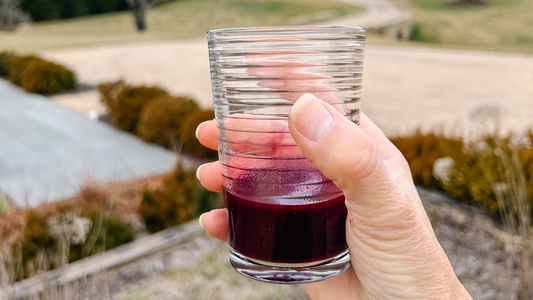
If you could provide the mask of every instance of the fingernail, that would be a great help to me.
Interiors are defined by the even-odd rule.
[[[202,222],[203,217],[207,214],[206,213],[202,213],[204,214],[201,214],[199,218],[199,222],[202,228],[204,228],[204,226]]]
[[[205,121],[201,123],[197,126],[195,133],[196,138],[198,139],[198,134],[201,127],[202,126],[206,123],[210,121]]]
[[[311,94],[305,94],[299,98],[292,108],[290,114],[290,118],[291,122],[301,134],[310,140],[317,142],[324,138],[330,131],[333,125],[333,117],[323,104],[325,103]]]
[[[196,175],[197,179],[200,180],[200,174],[201,168],[202,168],[207,165],[209,165],[212,163],[206,163],[201,165],[197,168]]]

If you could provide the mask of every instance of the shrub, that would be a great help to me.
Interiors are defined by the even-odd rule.
[[[136,134],[137,132],[137,128],[140,116],[145,105],[156,99],[168,95],[165,91],[157,87],[142,86],[138,87],[124,86],[115,99],[109,102],[110,116],[115,126],[123,130]]]
[[[99,85],[100,100],[109,108],[111,120],[116,127],[137,135],[146,141],[154,143],[173,150],[180,147],[183,152],[201,159],[207,158],[211,159],[216,158],[216,151],[205,148],[198,142],[194,134],[197,125],[202,122],[213,118],[213,110],[201,110],[193,99],[186,97],[178,97],[167,95],[165,91],[157,87],[135,86],[128,86],[122,80]]]
[[[67,259],[68,253],[56,251],[58,243],[56,239],[49,234],[47,221],[54,215],[59,215],[68,211],[73,211],[73,207],[69,205],[62,205],[49,209],[32,209],[26,212],[25,221],[25,227],[20,241],[21,263],[25,272],[17,275],[19,280],[32,276],[33,270],[37,269],[44,270],[49,270],[59,267],[61,258]],[[39,266],[34,266],[34,260],[39,260],[39,256],[47,256],[41,261]]]
[[[13,248],[20,244],[20,262],[24,268],[24,272],[19,275],[19,280],[33,275],[36,270],[48,270],[56,268],[64,264],[116,247],[134,240],[134,229],[130,222],[123,218],[118,208],[112,205],[109,193],[95,189],[85,188],[76,200],[63,203],[55,204],[26,211],[24,221],[25,225],[18,243],[14,243]]]
[[[193,112],[185,119],[181,128],[180,137],[180,142],[182,145],[182,152],[201,159],[217,159],[217,151],[212,150],[207,148],[199,143],[195,135],[196,127],[201,123],[213,119],[214,115],[214,110],[198,110]]]
[[[36,210],[31,210],[27,212],[25,220],[25,227],[22,239],[22,256],[25,261],[35,257],[39,251],[50,251],[54,246],[54,239],[48,234],[47,229],[46,220],[50,217],[51,213],[48,211],[44,212]]]
[[[190,115],[194,114],[199,108],[195,101],[189,98],[168,96],[153,101],[146,105],[141,115],[138,126],[138,132],[140,137],[149,142],[152,142],[168,148],[175,148],[180,140],[180,135],[182,127],[185,123],[185,119]]]
[[[527,185],[529,201],[533,204],[533,150],[531,146],[533,142],[533,135],[530,131],[526,136],[528,140],[512,144],[513,135],[498,138],[491,135],[486,135],[476,140],[465,143],[461,139],[447,137],[439,133],[430,133],[424,134],[417,132],[409,136],[391,139],[404,155],[410,165],[413,178],[416,184],[423,187],[440,189],[449,193],[460,201],[466,204],[478,206],[492,213],[498,213],[500,208],[495,192],[500,186],[508,186],[503,160],[512,161],[513,153],[517,153],[524,172]],[[445,183],[435,179],[433,166],[438,158],[449,157],[453,160],[453,168],[449,177],[450,181]]]
[[[132,225],[115,213],[111,212],[94,212],[89,217],[92,223],[91,229],[88,233],[85,243],[77,245],[71,245],[69,257],[69,262],[75,261],[85,257],[99,253],[103,251],[109,250],[119,246],[133,241],[135,237]]]
[[[214,207],[218,202],[213,200],[219,197],[216,193],[209,192],[201,187],[196,179],[195,171],[185,170],[179,163],[174,174],[166,180],[163,187],[159,189],[145,189],[143,196],[143,200],[139,208],[139,213],[144,221],[147,230],[152,233],[180,224],[197,217],[203,212],[209,210]]]
[[[8,76],[12,83],[20,86],[29,92],[44,94],[48,94],[71,90],[76,88],[76,77],[74,72],[58,64],[47,61],[39,57],[32,55],[18,56],[8,52],[2,52],[0,55],[0,76]]]
[[[104,105],[109,106],[112,101],[113,101],[124,88],[127,85],[121,80],[117,81],[104,83],[98,85],[98,89],[100,96],[100,100]]]
[[[487,175],[491,177],[497,176],[496,157],[491,154],[486,157],[482,157],[479,153],[466,151],[466,152],[454,157],[454,167],[451,178],[450,183],[446,185],[442,185],[441,189],[448,192],[454,197],[463,203],[474,206],[478,206],[492,213],[498,213],[498,204],[493,191],[491,184]],[[486,160],[486,165],[480,165],[480,159]]]
[[[38,57],[33,55],[19,56],[13,55],[10,61],[9,74],[10,81],[18,86],[22,85],[23,78],[23,74],[29,64],[35,61],[45,61]]]
[[[38,59],[28,62],[21,74],[21,82],[20,84],[22,88],[29,92],[41,94],[51,94],[71,90],[76,88],[76,77],[74,72],[60,65],[50,62]]]
[[[438,158],[445,157],[455,157],[462,152],[464,142],[458,138],[450,138],[438,133],[423,133],[418,131],[409,136],[392,138],[390,139],[401,151],[410,165],[413,178],[416,184],[427,187],[435,188],[439,186],[439,182],[433,177],[433,165]]]
[[[0,77],[7,77],[9,76],[9,72],[11,60],[14,55],[12,52],[8,51],[4,51],[0,52]]]
[[[418,23],[415,23],[410,34],[409,39],[411,41],[423,42],[428,43],[439,43],[440,39],[437,32],[435,32],[426,26],[424,26]]]

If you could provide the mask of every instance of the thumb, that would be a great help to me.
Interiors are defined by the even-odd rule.
[[[292,136],[302,152],[326,177],[332,180],[344,192],[348,202],[357,202],[357,205],[366,207],[377,206],[383,207],[383,201],[393,198],[395,194],[400,192],[398,187],[389,175],[381,159],[376,146],[368,136],[354,123],[349,120],[329,104],[320,100],[311,94],[305,94],[294,104],[289,117],[289,121]]]
[[[289,125],[292,137],[306,158],[314,164],[325,176],[331,180],[343,191],[348,211],[347,240],[353,254],[355,248],[361,249],[361,243],[373,244],[366,249],[374,252],[380,247],[374,243],[382,244],[384,251],[393,244],[399,247],[395,250],[410,251],[402,246],[410,243],[409,248],[417,242],[421,235],[430,235],[417,213],[412,199],[394,182],[381,158],[377,147],[367,134],[358,126],[329,104],[322,101],[310,94],[306,94],[295,103],[289,115]]]

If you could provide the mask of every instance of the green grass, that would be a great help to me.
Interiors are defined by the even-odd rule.
[[[417,26],[412,37],[416,41],[451,46],[461,46],[490,49],[504,49],[530,52],[533,46],[533,1],[525,0],[486,0],[487,5],[463,7],[447,5],[456,0],[396,0],[413,12]]]
[[[147,14],[147,32],[139,33],[135,30],[133,18],[130,12],[122,12],[76,18],[72,19],[35,23],[28,29],[21,28],[18,32],[0,32],[0,49],[12,49],[16,51],[27,52],[44,49],[144,41],[187,39],[205,37],[205,32],[212,29],[221,28],[276,25],[285,25],[291,23],[295,17],[311,15],[327,11],[331,17],[335,17],[362,12],[360,8],[338,2],[318,0],[177,0],[170,2],[164,3],[152,8]]]

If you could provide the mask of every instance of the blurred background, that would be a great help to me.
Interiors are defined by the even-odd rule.
[[[381,128],[406,156],[433,227],[457,274],[474,299],[533,299],[533,233],[531,225],[533,194],[533,31],[533,1],[523,0],[79,0],[0,0],[0,299],[309,299],[301,287],[260,284],[236,274],[228,263],[226,245],[206,236],[196,220],[201,213],[223,205],[220,195],[203,190],[195,176],[195,168],[202,163],[215,160],[218,154],[199,145],[194,134],[197,125],[213,117],[206,31],[219,28],[309,24],[366,26],[367,30],[362,110]]]

